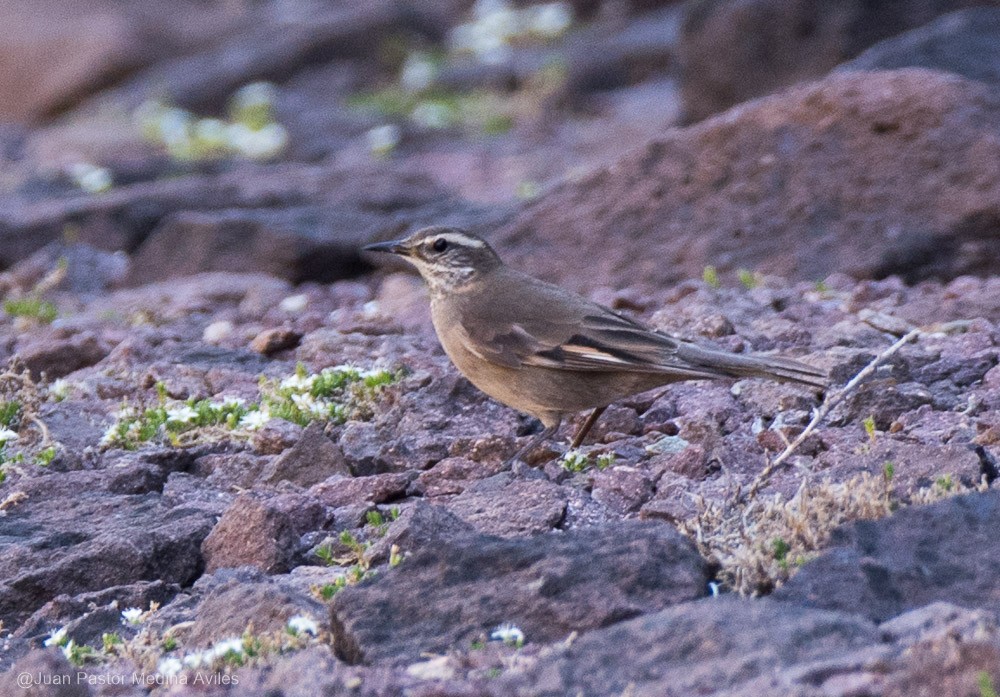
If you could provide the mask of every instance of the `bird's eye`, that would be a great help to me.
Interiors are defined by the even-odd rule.
[[[448,247],[448,243],[446,239],[442,238],[438,238],[433,242],[432,247],[435,252],[441,253],[445,251]]]

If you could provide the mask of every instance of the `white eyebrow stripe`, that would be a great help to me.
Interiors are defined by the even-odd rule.
[[[450,242],[460,246],[479,248],[485,247],[485,243],[481,240],[460,234],[452,233],[444,233],[434,237],[434,239],[442,238]]]

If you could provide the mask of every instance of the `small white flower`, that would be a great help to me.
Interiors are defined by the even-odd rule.
[[[269,123],[256,130],[244,127],[245,131],[241,131],[236,139],[232,141],[234,147],[240,154],[252,159],[269,159],[280,155],[287,146],[289,139],[288,133],[284,126],[276,123]],[[240,123],[233,126],[239,127]]]
[[[119,435],[117,422],[108,427],[99,442],[99,445],[104,446],[112,445],[118,441]]]
[[[308,375],[302,376],[296,373],[282,380],[280,387],[284,389],[290,389],[298,391],[310,391],[316,379],[316,375]]]
[[[370,150],[375,154],[381,156],[389,155],[398,145],[402,136],[399,127],[393,124],[386,124],[370,129],[366,134],[366,139]]]
[[[319,630],[316,622],[310,617],[303,615],[296,615],[289,619],[287,625],[289,629],[293,631],[296,635],[306,633],[316,636]]]
[[[64,655],[67,659],[72,659],[75,646],[75,642],[71,639],[69,642],[62,646],[62,651]]]
[[[277,89],[272,83],[263,81],[246,84],[236,92],[233,97],[234,105],[238,108],[242,108],[262,106],[268,106],[274,103],[277,98]]]
[[[193,421],[197,418],[198,412],[189,405],[183,404],[168,409],[167,414],[168,420],[173,422],[186,423]]]
[[[5,428],[0,427],[0,446],[8,441],[14,441],[18,440],[18,433],[12,430]]]
[[[181,660],[173,657],[169,657],[161,660],[157,666],[157,673],[168,679],[174,677],[180,673],[184,666]]]
[[[43,642],[45,647],[57,646],[61,646],[66,642],[67,636],[67,631],[65,627],[62,627],[51,633],[47,639]]]
[[[227,125],[224,121],[214,118],[204,118],[197,121],[194,128],[194,133],[195,137],[203,146],[214,149],[221,149],[226,147],[227,143]]]
[[[436,76],[437,69],[434,63],[427,54],[419,52],[409,53],[403,66],[400,76],[400,83],[404,89],[413,92],[419,92],[428,88],[433,82]]]
[[[182,661],[183,666],[190,668],[197,668],[210,663],[213,657],[205,652],[193,652],[185,655]]]
[[[217,642],[209,651],[212,657],[224,657],[231,653],[239,655],[243,655],[243,641],[238,636]]]
[[[242,417],[239,424],[240,427],[249,430],[256,430],[260,428],[270,421],[271,417],[267,409],[259,409],[261,410],[251,411]]]
[[[309,301],[309,296],[305,293],[287,296],[279,303],[279,307],[282,311],[290,313],[299,313],[307,308]]]
[[[246,404],[246,400],[243,397],[231,396],[225,396],[222,401],[222,406],[243,406]]]
[[[554,38],[563,34],[571,26],[573,19],[572,7],[564,2],[552,2],[525,8],[526,21],[529,31],[547,38]]]
[[[318,404],[311,394],[305,393],[307,394],[292,394],[291,399],[297,408],[305,412],[312,412]]]
[[[503,644],[520,647],[525,642],[525,636],[521,629],[510,623],[504,623],[495,628],[491,634],[491,639],[503,642]]]
[[[49,385],[49,394],[53,396],[56,400],[60,401],[67,398],[70,387],[70,382],[62,378],[58,378]]]
[[[143,619],[142,617],[144,613],[140,608],[131,607],[121,612],[121,616],[123,624],[130,625],[138,625],[142,623]]]

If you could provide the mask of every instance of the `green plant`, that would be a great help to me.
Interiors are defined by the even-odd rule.
[[[717,289],[721,287],[721,282],[716,267],[712,265],[708,265],[704,267],[702,279],[710,288]]]
[[[988,672],[984,670],[979,672],[977,675],[977,681],[980,697],[998,697],[998,693],[992,678]]]
[[[873,415],[868,415],[862,422],[865,431],[871,443],[874,444],[876,440],[876,425]]]
[[[756,273],[753,272],[746,269],[739,269],[737,272],[737,276],[741,284],[748,290],[752,290],[760,285],[760,280]]]
[[[3,311],[12,317],[25,317],[34,319],[47,324],[55,320],[58,315],[58,310],[51,302],[32,296],[3,300]]]

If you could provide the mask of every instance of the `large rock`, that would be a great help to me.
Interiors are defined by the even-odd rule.
[[[79,100],[164,56],[177,52],[192,42],[206,39],[221,27],[231,23],[226,13],[202,3],[185,0],[168,7],[152,3],[134,1],[118,3],[101,0],[68,3],[57,0],[43,0],[30,3],[5,2],[0,5],[0,121],[31,121],[52,115],[72,106]]]
[[[863,649],[868,656],[878,657],[878,630],[872,622],[846,614],[803,609],[766,600],[750,601],[731,598],[718,598],[683,604],[590,633],[568,646],[546,657],[524,675],[508,674],[493,694],[510,694],[546,697],[569,694],[590,697],[625,694],[671,697],[698,694],[803,695],[808,693],[791,690],[798,681],[790,677],[788,668],[820,661],[831,667],[841,663],[850,666]]]
[[[990,273],[999,257],[994,240],[1000,221],[1000,96],[983,85],[944,74],[915,70],[839,75],[743,107],[693,127],[669,131],[611,164],[560,186],[499,231],[493,239],[510,262],[551,280],[581,289],[630,284],[658,287],[701,276],[705,265],[716,264],[725,282],[737,267],[814,281],[838,270],[861,278],[900,273],[908,280]]]
[[[331,613],[336,653],[349,663],[396,662],[419,659],[421,653],[463,648],[502,623],[515,623],[531,642],[549,642],[565,638],[571,632],[597,628],[705,594],[706,567],[689,542],[668,525],[624,522],[616,524],[511,540],[472,535],[426,546],[373,582],[349,588],[338,593]]]
[[[696,121],[744,101],[770,93],[796,83],[821,77],[844,60],[852,58],[876,42],[928,22],[940,14],[975,5],[998,5],[995,1],[981,0],[703,0],[687,4],[678,50],[681,67],[681,88],[687,121]]]
[[[76,595],[142,581],[161,580],[166,583],[190,584],[201,572],[202,562],[199,546],[212,528],[212,516],[196,507],[171,507],[163,503],[157,489],[163,481],[151,480],[137,492],[132,485],[140,481],[137,468],[114,468],[98,471],[59,472],[21,480],[3,495],[10,497],[0,524],[0,619],[13,627],[44,604],[61,594]],[[186,466],[185,454],[179,452],[176,458],[160,466],[165,469]]]
[[[851,61],[840,66],[837,71],[886,70],[910,67],[919,67],[949,72],[1000,87],[1000,8],[975,8],[948,14],[928,24],[876,44]]]
[[[994,491],[949,499],[932,505],[909,507],[882,521],[860,521],[836,531],[827,550],[817,559],[807,564],[773,596],[777,599],[811,607],[859,613],[879,621],[935,601],[945,601],[962,606],[1000,611],[1000,577],[997,566],[1000,550],[995,532],[1000,522],[1000,493]]]

